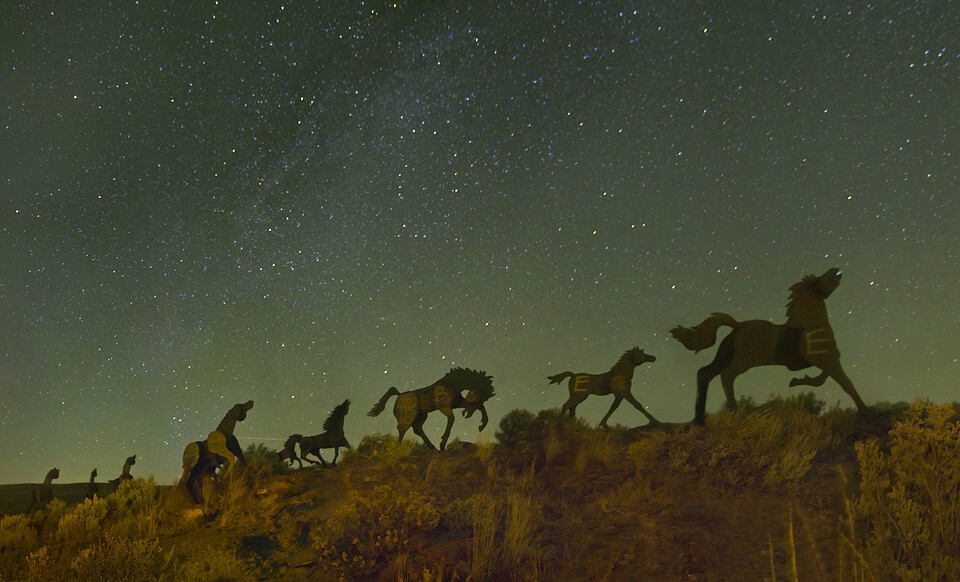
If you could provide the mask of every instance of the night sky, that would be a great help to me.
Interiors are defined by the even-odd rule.
[[[567,388],[548,385],[546,376],[563,371],[602,373],[635,344],[658,358],[635,373],[633,393],[660,420],[686,422],[693,417],[696,370],[712,358],[713,349],[694,355],[668,335],[675,324],[693,325],[714,311],[784,322],[788,288],[804,275],[839,266],[845,279],[827,303],[846,369],[865,401],[956,400],[960,367],[960,113],[960,13],[952,2],[649,2],[584,4],[460,2],[445,11],[432,2],[191,2],[30,2],[0,10],[0,188],[0,482],[39,482],[50,467],[61,468],[60,483],[85,481],[96,466],[102,481],[119,475],[126,456],[138,455],[133,473],[168,485],[179,476],[183,447],[214,429],[230,405],[253,398],[255,406],[236,432],[243,447],[258,441],[277,449],[289,433],[316,434],[330,409],[347,397],[354,402],[345,424],[352,443],[373,432],[396,433],[391,414],[369,419],[365,413],[390,385],[405,390],[429,385],[455,365],[486,370],[496,386],[486,442],[509,410],[560,407]],[[739,377],[738,395],[794,394],[786,368],[762,368]],[[593,425],[600,420],[611,399],[591,397],[577,411]],[[832,380],[815,392],[831,407],[854,405]],[[453,436],[475,441],[479,419],[457,415]],[[610,421],[636,427],[646,420],[625,403]],[[435,412],[426,425],[436,443],[444,418]],[[708,413],[723,403],[718,379],[710,392]]]

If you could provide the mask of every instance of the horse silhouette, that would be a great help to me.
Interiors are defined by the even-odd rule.
[[[285,443],[284,448],[279,454],[281,461],[288,460],[292,464],[295,460],[298,464],[298,468],[303,468],[301,459],[313,464],[321,464],[326,467],[327,464],[320,454],[320,449],[327,448],[334,448],[334,456],[332,466],[336,465],[340,447],[351,448],[344,435],[344,419],[349,409],[350,400],[346,400],[331,411],[323,424],[323,433],[308,437],[298,434],[291,435]],[[294,448],[297,443],[300,448],[300,456],[298,457]],[[320,460],[315,461],[306,457],[311,454]]]
[[[484,406],[485,401],[495,395],[491,377],[484,372],[458,367],[450,370],[444,377],[430,385],[416,390],[401,393],[396,387],[391,387],[367,414],[373,417],[378,416],[384,409],[389,398],[397,396],[393,410],[397,423],[400,441],[406,432],[411,427],[429,448],[436,449],[423,430],[423,424],[429,412],[440,410],[447,418],[447,424],[440,443],[440,451],[445,449],[454,420],[453,410],[460,408],[465,419],[471,417],[476,410],[480,411],[482,416],[479,430],[483,431],[488,421],[488,416]]]
[[[186,446],[183,456],[183,471],[179,484],[186,494],[196,503],[203,503],[203,498],[200,485],[204,477],[215,475],[218,469],[225,465],[220,474],[225,474],[231,471],[236,462],[246,463],[238,440],[233,434],[236,423],[245,419],[247,413],[253,406],[253,400],[247,402],[234,405],[228,412],[215,430],[209,434],[207,439],[190,443]]]
[[[734,381],[742,373],[754,367],[766,365],[780,365],[794,371],[814,366],[822,370],[819,375],[791,379],[789,386],[821,386],[828,377],[832,377],[853,400],[859,410],[864,411],[867,407],[840,365],[840,355],[832,328],[829,323],[825,301],[839,285],[843,274],[838,268],[831,268],[820,276],[808,275],[790,287],[790,295],[786,310],[787,320],[785,324],[776,324],[763,320],[751,320],[739,322],[726,313],[714,313],[693,328],[677,326],[670,333],[687,348],[697,352],[715,344],[718,327],[728,326],[733,329],[721,342],[713,361],[699,370],[697,376],[697,393],[694,424],[704,424],[707,392],[710,381],[720,374],[727,408],[736,408]]]
[[[59,478],[60,473],[58,468],[52,468],[46,475],[43,483],[36,488],[32,493],[26,513],[30,513],[35,509],[40,510],[44,509],[53,498],[52,487],[52,480]]]
[[[97,476],[97,470],[95,467],[90,474],[90,482],[89,480],[87,491],[85,495],[85,499],[91,499],[96,496],[97,496],[99,492],[99,488],[95,480]]]
[[[116,478],[109,481],[110,484],[116,487],[119,487],[120,483],[126,480],[131,480],[132,478],[130,471],[132,467],[136,462],[136,455],[131,455],[126,460],[123,467],[121,475]]]
[[[630,391],[635,368],[643,363],[654,362],[657,358],[647,354],[637,346],[626,351],[607,373],[600,374],[574,373],[567,371],[547,377],[550,384],[558,384],[569,377],[568,387],[569,393],[568,399],[562,406],[560,416],[568,411],[574,418],[576,407],[590,395],[614,395],[614,400],[608,411],[599,424],[608,429],[607,421],[624,399],[645,415],[651,424],[660,424],[635,398]]]

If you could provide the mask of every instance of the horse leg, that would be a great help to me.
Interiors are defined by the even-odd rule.
[[[614,396],[614,400],[605,416],[602,419],[599,424],[599,426],[609,429],[606,421],[618,407],[623,399],[623,396],[616,394]]]
[[[648,420],[651,425],[659,425],[660,423],[657,419],[642,406],[633,396],[631,392],[627,392],[622,396],[639,411],[646,416]]]
[[[838,359],[836,361],[828,363],[821,367],[825,373],[832,377],[853,400],[859,411],[867,410],[868,407],[858,394],[852,382],[845,373]]]
[[[726,407],[728,410],[732,410],[736,408],[737,404],[734,389],[734,383],[736,378],[741,372],[730,367],[728,367],[720,374],[722,386],[723,388],[726,400]]]
[[[802,378],[794,378],[790,380],[789,385],[791,387],[802,385],[807,385],[815,387],[818,387],[824,384],[829,375],[826,371],[822,371],[817,377],[813,377],[806,375]]]
[[[193,485],[193,481],[195,477],[192,473],[200,458],[200,445],[196,442],[192,442],[187,445],[183,454],[183,472],[179,483],[183,490],[190,498],[195,503],[201,503]]]
[[[705,408],[708,388],[711,381],[721,372],[722,368],[715,359],[714,361],[700,369],[697,374],[697,395],[696,399],[694,424],[702,425],[705,421]]]
[[[570,418],[574,418],[576,415],[575,411],[577,406],[586,399],[587,393],[574,392],[572,381],[571,379],[571,385],[568,399],[562,406],[559,416],[562,417],[565,411],[570,411]]]
[[[425,413],[421,413],[413,420],[412,427],[414,431],[422,440],[427,447],[433,450],[436,450],[436,448],[424,432],[423,429],[423,424],[427,416]]]
[[[227,465],[226,469],[222,470],[220,475],[224,475],[231,471],[236,461],[235,455],[228,446],[227,436],[219,431],[213,431],[208,435],[207,446],[209,452],[224,459]]]
[[[233,453],[237,460],[242,464],[246,463],[242,448],[241,447],[238,440],[234,435],[231,434],[226,436],[226,447],[229,451]]]
[[[335,452],[334,457],[332,461],[332,466],[336,467],[337,457],[338,459],[339,446],[335,446],[334,448]]]
[[[441,439],[440,448],[441,451],[445,450],[446,445],[451,431],[454,419],[454,415],[451,409],[441,409],[441,412],[447,416],[447,422],[446,427]]]

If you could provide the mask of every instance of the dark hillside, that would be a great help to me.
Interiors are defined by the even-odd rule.
[[[730,580],[815,579],[882,580],[893,572],[922,574],[924,580],[950,580],[956,573],[956,537],[942,536],[936,549],[922,541],[940,526],[933,514],[922,509],[960,491],[956,478],[927,498],[896,463],[909,463],[914,477],[926,470],[919,439],[932,440],[957,453],[960,434],[953,408],[921,404],[882,407],[865,418],[842,410],[822,411],[823,403],[802,395],[711,416],[704,428],[682,425],[601,430],[573,421],[558,422],[556,411],[513,411],[501,421],[494,445],[454,442],[441,454],[387,435],[369,435],[334,468],[282,469],[264,447],[249,447],[246,471],[206,487],[206,505],[189,507],[176,489],[160,494],[152,481],[135,480],[106,499],[71,507],[54,502],[46,512],[3,518],[3,579],[53,579],[60,575],[106,575],[126,560],[141,565],[125,579],[318,580]],[[916,539],[903,538],[903,523],[887,522],[871,500],[883,498],[889,507],[914,504]],[[889,479],[904,485],[899,498]]]

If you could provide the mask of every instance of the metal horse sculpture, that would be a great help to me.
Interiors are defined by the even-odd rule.
[[[132,455],[127,458],[123,467],[121,475],[118,477],[109,481],[111,485],[118,487],[121,482],[133,479],[130,471],[132,467],[136,462],[136,455]]]
[[[99,494],[99,488],[95,480],[97,476],[97,470],[98,469],[94,468],[91,473],[86,494],[85,495],[85,499],[91,499]]]
[[[452,369],[441,379],[426,387],[402,393],[395,387],[390,388],[368,414],[373,417],[378,416],[384,409],[389,398],[397,396],[393,412],[397,422],[399,441],[403,439],[405,432],[411,427],[429,448],[436,449],[423,430],[423,424],[429,412],[440,410],[447,418],[447,424],[440,443],[440,451],[445,449],[454,420],[453,409],[463,409],[464,418],[470,418],[477,409],[482,415],[479,430],[483,430],[488,422],[488,416],[483,403],[495,394],[491,377],[484,372],[459,367]]]
[[[340,447],[351,448],[344,435],[344,419],[349,410],[350,400],[346,400],[332,410],[323,423],[323,433],[308,438],[298,434],[291,435],[285,443],[284,448],[279,454],[281,460],[290,460],[291,465],[295,460],[298,464],[298,468],[303,468],[301,459],[315,465],[321,463],[324,467],[328,466],[320,454],[320,449],[333,448],[335,452],[333,460],[331,464],[335,467]],[[298,442],[300,447],[300,456],[298,457],[294,447]],[[311,454],[318,458],[319,462],[306,457]]]
[[[37,510],[43,510],[53,498],[52,485],[53,480],[59,478],[59,468],[52,468],[47,474],[42,484],[37,487],[32,494],[26,513],[32,512],[35,506]]]
[[[221,466],[226,465],[220,474],[225,474],[231,470],[236,462],[246,463],[238,440],[233,434],[236,423],[245,419],[247,413],[253,406],[253,400],[234,405],[228,412],[215,430],[209,434],[206,440],[189,443],[185,449],[183,456],[183,473],[178,484],[195,503],[203,503],[203,498],[200,486],[204,477],[214,475]]]
[[[790,288],[791,293],[787,306],[787,322],[779,325],[763,320],[751,320],[739,322],[726,313],[715,313],[693,328],[677,326],[670,333],[690,350],[699,351],[715,344],[717,328],[727,325],[733,329],[721,342],[713,361],[699,370],[697,376],[697,394],[694,423],[704,424],[707,391],[710,381],[720,374],[728,408],[735,408],[734,380],[742,373],[754,367],[765,365],[782,365],[793,371],[815,366],[822,371],[817,377],[792,378],[790,386],[806,385],[819,387],[831,376],[854,401],[860,411],[867,408],[840,364],[840,354],[828,318],[825,301],[839,285],[842,276],[839,269],[831,268],[820,276],[808,275]]]
[[[548,377],[550,384],[558,384],[568,378],[569,399],[562,406],[560,416],[569,411],[571,417],[575,416],[576,407],[590,395],[614,395],[614,400],[608,411],[599,424],[608,429],[607,421],[624,399],[649,419],[650,424],[660,424],[631,394],[631,383],[635,368],[643,363],[654,362],[657,358],[647,354],[637,346],[626,351],[607,373],[600,374],[574,373],[567,371]]]

